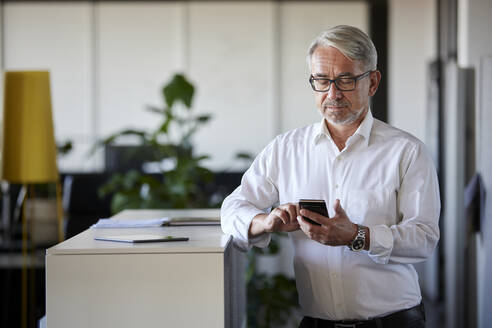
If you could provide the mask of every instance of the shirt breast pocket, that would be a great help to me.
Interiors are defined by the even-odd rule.
[[[396,223],[396,192],[388,189],[378,189],[376,190],[353,190],[349,192],[347,204],[345,210],[348,216],[352,222],[369,226],[384,224],[389,226]]]

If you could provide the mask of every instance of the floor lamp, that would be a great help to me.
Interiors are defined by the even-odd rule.
[[[51,104],[50,83],[50,76],[48,71],[11,71],[5,72],[4,85],[4,116],[3,120],[4,128],[2,155],[2,179],[11,183],[21,184],[25,188],[42,183],[56,183],[57,216],[58,224],[58,238],[60,242],[64,239],[63,228],[63,217],[61,201],[61,186],[56,161],[56,148],[54,134]],[[27,279],[28,241],[25,199],[22,214],[22,245],[23,263],[22,268],[21,327],[27,327]],[[26,192],[26,198],[33,197],[32,193]]]

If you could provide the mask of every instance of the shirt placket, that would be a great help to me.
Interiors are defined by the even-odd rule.
[[[332,289],[334,312],[337,317],[342,317],[346,313],[345,306],[345,302],[343,293],[343,289],[341,269],[341,264],[342,256],[341,247],[335,247],[327,258],[327,263],[330,270],[330,282]],[[331,188],[329,204],[326,205],[329,206],[330,217],[334,215],[333,205],[336,199],[342,199],[343,181],[343,164],[344,152],[336,152],[333,161],[331,171],[331,177],[333,182]]]

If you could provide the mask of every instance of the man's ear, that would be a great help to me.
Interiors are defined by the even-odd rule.
[[[381,73],[378,71],[380,70],[375,70],[375,71],[370,73],[369,77],[370,79],[369,96],[373,97],[378,88],[379,84],[381,80]]]

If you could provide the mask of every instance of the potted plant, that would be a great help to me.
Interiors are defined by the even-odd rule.
[[[209,156],[195,154],[192,143],[192,137],[199,128],[210,120],[210,114],[194,115],[192,104],[195,88],[182,74],[176,74],[162,89],[164,108],[148,107],[149,110],[159,116],[160,123],[155,130],[149,132],[141,130],[129,129],[118,132],[101,141],[98,145],[107,145],[112,144],[123,136],[133,136],[138,138],[140,145],[150,150],[151,160],[158,164],[159,172],[158,176],[145,174],[137,170],[114,174],[110,180],[100,189],[100,196],[112,194],[111,207],[113,213],[129,208],[175,208],[210,207],[211,205],[206,194],[201,191],[200,187],[213,179],[213,173],[200,164]]]

